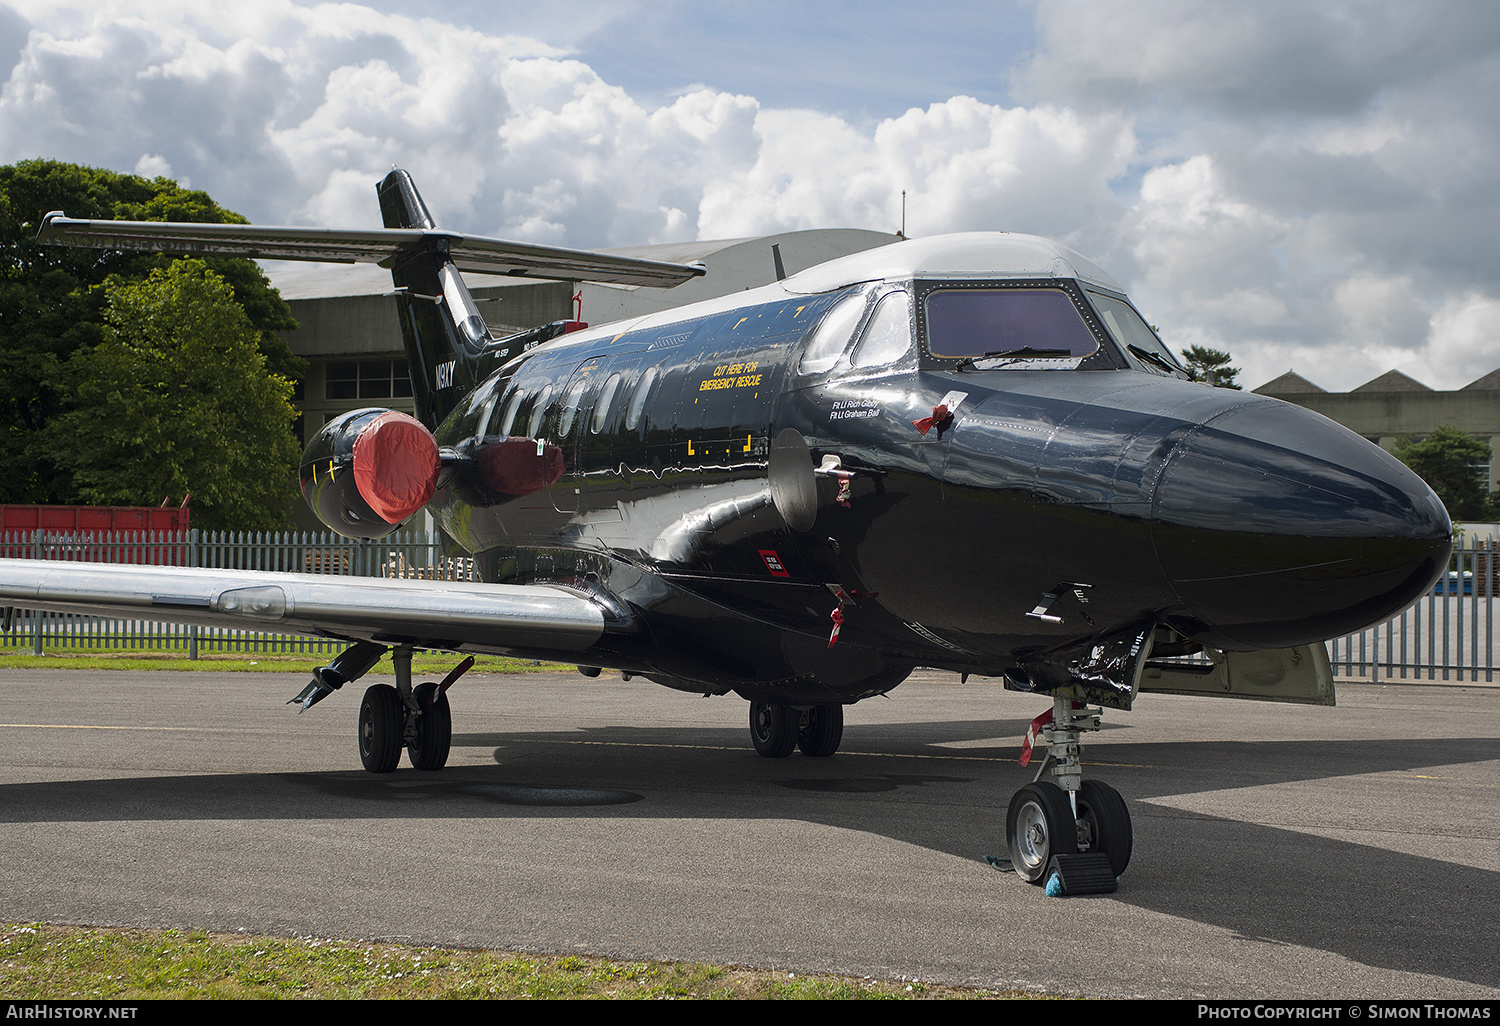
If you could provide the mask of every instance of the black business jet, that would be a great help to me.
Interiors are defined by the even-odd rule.
[[[1314,413],[1273,399],[1194,383],[1108,275],[1080,255],[1040,237],[980,232],[900,242],[810,268],[757,289],[598,328],[563,322],[492,338],[460,271],[671,287],[703,269],[473,237],[438,229],[406,172],[394,171],[378,185],[383,231],[84,221],[49,214],[38,238],[46,243],[330,261],[375,260],[392,270],[417,416],[377,408],[347,413],[327,423],[305,449],[300,474],[304,496],[326,526],[349,537],[382,538],[425,508],[483,583],[348,578],[239,571],[3,561],[0,602],[17,607],[125,615],[342,638],[352,642],[293,700],[305,709],[362,675],[391,649],[398,683],[369,687],[359,710],[359,749],[368,771],[393,771],[404,747],[418,770],[441,769],[451,741],[448,680],[412,685],[414,648],[499,653],[616,669],[681,691],[747,698],[752,741],[762,756],[832,756],[842,739],[844,706],[892,690],[918,665],[992,677],[1051,702],[1026,739],[1050,742],[1036,779],[1011,800],[1006,831],[1016,870],[1036,883],[1069,858],[1115,880],[1130,858],[1132,837],[1127,805],[1113,788],[1082,776],[1081,740],[1107,708],[1128,709],[1142,691],[1334,704],[1325,640],[1383,621],[1427,591],[1449,560],[1452,524],[1433,491],[1385,451]]]

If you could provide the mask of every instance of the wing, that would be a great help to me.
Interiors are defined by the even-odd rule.
[[[669,288],[706,273],[702,265],[683,265],[577,250],[520,243],[438,229],[336,229],[200,223],[112,221],[74,219],[55,211],[44,216],[37,242],[120,250],[124,249],[342,263],[371,262],[390,267],[403,253],[427,244],[444,244],[454,264],[462,271]]]
[[[577,652],[588,648],[603,635],[605,618],[600,606],[585,596],[547,585],[523,586],[229,570],[31,560],[0,560],[0,605],[111,617],[372,641],[386,645],[409,644],[424,648]]]

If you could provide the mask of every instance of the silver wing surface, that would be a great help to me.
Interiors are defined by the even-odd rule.
[[[370,641],[386,645],[489,651],[583,651],[600,638],[604,629],[604,611],[588,597],[553,586],[525,586],[229,570],[33,560],[0,560],[0,606],[110,617]]]
[[[233,255],[254,258],[346,263],[370,262],[389,267],[405,252],[433,242],[445,245],[454,264],[462,271],[667,288],[705,274],[703,266],[677,264],[515,242],[436,229],[337,229],[202,223],[114,221],[69,218],[59,211],[45,215],[37,242],[122,250],[141,250],[203,255]]]

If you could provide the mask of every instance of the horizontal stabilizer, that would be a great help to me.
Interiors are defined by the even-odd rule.
[[[706,273],[702,266],[684,265],[508,241],[431,228],[336,229],[204,223],[113,221],[69,218],[59,211],[46,214],[36,240],[41,243],[124,250],[141,250],[200,255],[231,255],[262,259],[293,260],[340,263],[369,262],[388,267],[404,255],[433,244],[447,249],[454,266],[466,272],[669,288]]]

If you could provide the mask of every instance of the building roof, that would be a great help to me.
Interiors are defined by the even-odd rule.
[[[1322,393],[1327,391],[1291,370],[1253,390],[1256,394],[1279,395],[1311,393]]]
[[[1466,391],[1473,390],[1477,391],[1482,390],[1487,391],[1500,390],[1500,367],[1463,386],[1461,390]]]
[[[1430,387],[1397,370],[1392,369],[1351,390],[1351,393],[1378,392],[1386,393],[1393,392],[1429,392],[1433,391]]]

